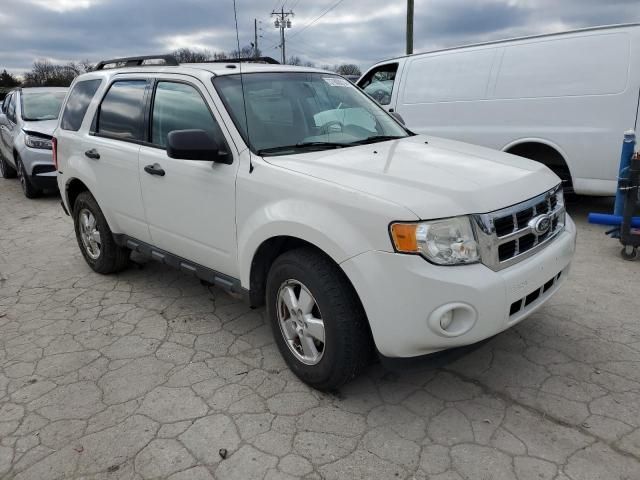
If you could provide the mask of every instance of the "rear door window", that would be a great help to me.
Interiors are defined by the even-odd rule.
[[[63,112],[61,122],[61,128],[65,130],[78,131],[81,125],[90,103],[101,83],[100,79],[89,80],[77,82],[71,91]]]
[[[370,71],[366,75],[357,85],[383,106],[391,103],[391,98],[398,68],[398,62],[377,67]]]
[[[145,95],[148,84],[147,80],[121,80],[113,83],[102,102],[98,114],[96,128],[96,133],[100,135],[130,141],[144,141],[144,125]]]

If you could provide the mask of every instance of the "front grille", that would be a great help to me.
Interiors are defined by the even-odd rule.
[[[564,229],[565,217],[565,208],[560,185],[550,191],[522,203],[497,211],[474,216],[482,260],[484,264],[496,271],[507,267],[527,258],[546,246],[554,237]]]
[[[548,281],[542,286],[520,299],[511,304],[509,315],[511,316],[515,315],[545,296],[545,294],[561,279],[562,271]]]

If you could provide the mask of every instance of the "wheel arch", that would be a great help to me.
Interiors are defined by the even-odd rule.
[[[559,175],[563,181],[567,181],[572,185],[573,175],[573,169],[568,159],[566,152],[556,143],[547,139],[535,137],[528,137],[515,140],[502,147],[502,151],[524,157],[541,163],[548,167],[557,174],[565,168],[567,173],[563,176]]]
[[[68,206],[70,215],[73,215],[73,210],[76,199],[80,193],[86,191],[93,195],[91,191],[86,184],[79,179],[74,177],[66,182],[64,195],[66,196]]]
[[[339,261],[326,251],[313,242],[298,236],[288,235],[277,235],[264,239],[252,254],[248,273],[249,293],[249,299],[251,306],[255,307],[264,305],[265,301],[266,287],[266,282],[269,270],[274,261],[281,255],[288,251],[303,247],[313,249],[330,260],[342,273],[350,284],[359,300],[359,296],[353,284],[346,273],[340,266]]]

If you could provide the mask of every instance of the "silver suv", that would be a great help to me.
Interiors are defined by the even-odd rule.
[[[55,128],[62,103],[68,89],[55,87],[40,87],[36,88],[19,88],[10,92],[2,102],[0,114],[0,175],[5,178],[19,177],[24,194],[28,198],[34,198],[44,190],[57,189],[56,173],[52,155],[52,133]]]

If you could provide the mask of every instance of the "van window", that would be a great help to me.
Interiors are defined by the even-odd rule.
[[[97,124],[97,133],[125,140],[143,140],[144,132],[144,98],[147,81],[143,80],[123,80],[113,83],[103,100],[99,110]]]
[[[167,135],[173,130],[200,129],[206,131],[221,147],[224,140],[218,125],[201,95],[195,88],[188,84],[162,81],[157,84],[154,100],[152,120],[152,143],[161,147],[166,147]]]
[[[611,94],[624,91],[627,81],[630,50],[627,34],[599,34],[587,36],[556,39],[523,44],[518,44],[506,47],[494,94],[496,98],[528,98],[576,95]]]
[[[377,67],[368,72],[364,78],[357,85],[378,102],[382,105],[386,105],[390,104],[394,84],[398,68],[398,62]]]
[[[101,83],[100,79],[89,80],[77,82],[73,88],[66,103],[62,116],[61,123],[61,128],[65,130],[78,131],[91,101]]]
[[[404,104],[479,100],[486,98],[486,94],[495,53],[495,48],[460,52],[450,52],[426,56],[417,57],[409,63],[406,84],[404,88],[403,99]]]

